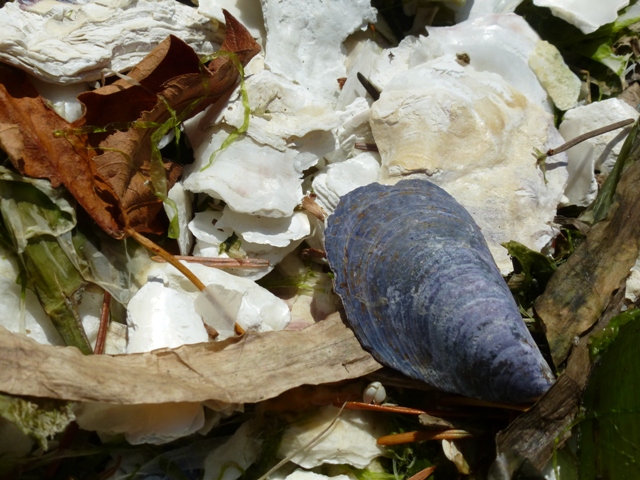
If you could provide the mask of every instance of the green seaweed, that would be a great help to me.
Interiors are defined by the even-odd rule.
[[[17,426],[22,432],[36,440],[43,450],[47,451],[49,439],[61,432],[75,419],[72,408],[70,403],[46,399],[30,400],[0,394],[0,416]]]
[[[226,149],[248,130],[251,112],[248,95],[245,83],[245,76],[244,69],[237,55],[231,52],[219,51],[202,59],[201,62],[206,63],[221,56],[229,58],[238,71],[240,78],[240,88],[242,103],[244,111],[243,124],[239,127],[231,132],[219,147],[211,155],[207,164],[200,169],[201,172],[209,168],[213,163],[217,155]]]

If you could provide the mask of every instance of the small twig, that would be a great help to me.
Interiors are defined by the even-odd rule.
[[[96,342],[94,350],[94,354],[99,355],[104,353],[108,328],[110,317],[110,310],[111,294],[105,290],[104,293],[102,306],[101,310],[99,328],[97,334]]]
[[[185,276],[199,291],[204,291],[206,287],[199,278],[171,254],[153,242],[129,227],[125,232],[139,243],[153,253],[163,258]],[[214,338],[219,334],[212,326],[207,331],[208,334]]]
[[[411,477],[407,480],[424,480],[430,476],[435,471],[436,467],[437,466],[431,466],[422,470]]]
[[[394,413],[415,415],[419,415],[427,413],[426,411],[407,407],[403,407],[395,405],[381,405],[371,404],[360,402],[350,401],[345,404],[344,408],[351,410],[365,410],[383,412],[389,412]]]
[[[320,220],[324,221],[327,215],[323,208],[315,201],[315,195],[310,194],[303,197],[301,204],[302,208],[306,210]]]
[[[636,121],[633,119],[627,119],[590,131],[578,136],[562,145],[553,149],[549,149],[546,153],[547,157],[561,153],[586,140],[629,125]]]
[[[300,258],[304,260],[311,259],[326,259],[326,252],[323,250],[321,250],[313,248],[304,248],[300,253]]]
[[[380,91],[374,86],[371,83],[364,75],[357,71],[357,77],[360,82],[367,92],[373,99],[375,101],[379,100],[380,95]]]
[[[165,250],[133,229],[128,229],[127,233],[143,246],[153,253],[163,258],[164,259],[179,271],[197,288],[201,291],[205,290],[206,286],[186,267],[176,259],[176,257]]]
[[[379,152],[377,145],[372,143],[356,142],[354,146],[355,149],[364,151]]]
[[[266,259],[249,258],[245,259],[228,258],[208,257],[187,256],[175,255],[174,257],[178,260],[193,263],[198,263],[210,267],[223,269],[228,268],[265,268],[270,266],[270,261]],[[158,256],[152,256],[151,260],[161,263],[166,262],[165,258]]]
[[[472,437],[472,434],[464,430],[452,429],[437,432],[431,431],[415,431],[389,435],[381,437],[377,439],[377,444],[387,446],[421,441],[436,440],[454,440]]]

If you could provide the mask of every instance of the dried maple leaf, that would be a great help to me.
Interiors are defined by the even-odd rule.
[[[8,67],[0,69],[0,145],[8,154],[14,166],[23,174],[40,178],[49,178],[54,185],[63,184],[102,229],[115,238],[122,238],[135,232],[148,233],[163,233],[164,227],[160,214],[162,210],[162,197],[179,176],[181,169],[179,165],[162,161],[154,145],[159,133],[215,103],[232,92],[240,76],[235,60],[244,65],[261,49],[243,26],[226,11],[226,37],[218,56],[206,66],[202,65],[194,50],[176,37],[167,38],[132,70],[128,76],[108,86],[79,96],[86,108],[85,115],[71,126],[49,109],[22,73]],[[53,131],[65,132],[64,136],[56,138]]]

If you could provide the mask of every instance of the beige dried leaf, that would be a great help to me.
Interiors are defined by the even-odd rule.
[[[345,326],[338,315],[334,315],[301,331],[284,331],[253,334],[224,341],[183,346],[175,349],[164,349],[144,354],[84,356],[75,348],[42,345],[28,338],[0,328],[0,391],[15,395],[25,395],[73,401],[86,401],[123,404],[157,403],[213,400],[228,403],[253,403],[272,398],[283,392],[304,384],[315,385],[360,377],[382,368],[360,345],[350,329]]]

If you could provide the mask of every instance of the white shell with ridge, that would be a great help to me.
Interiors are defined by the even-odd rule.
[[[102,0],[98,1],[80,0],[69,1],[41,0],[7,2],[0,10],[0,60],[18,67],[47,82],[66,84],[100,79],[104,70],[120,72],[129,70],[170,34],[179,37],[201,54],[209,54],[218,49],[220,40],[216,23],[197,13],[195,9],[174,0]]]

